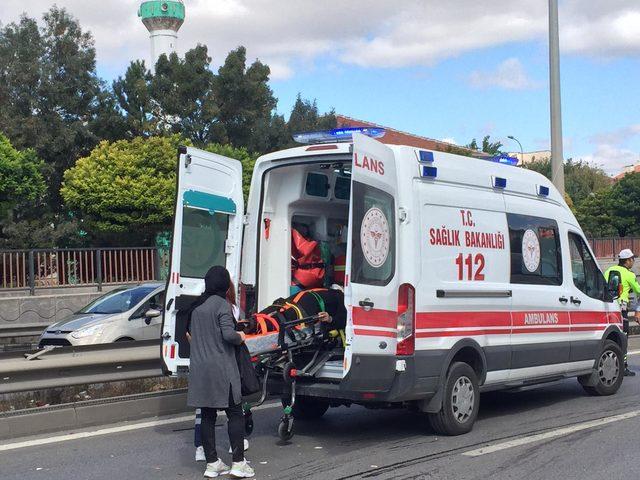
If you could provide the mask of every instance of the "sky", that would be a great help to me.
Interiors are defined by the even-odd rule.
[[[507,136],[517,137],[525,151],[549,150],[548,33],[547,0],[349,0],[185,0],[186,20],[179,32],[178,54],[200,43],[207,45],[216,70],[230,49],[244,44],[250,61],[257,58],[271,67],[271,86],[278,100],[278,112],[288,115],[298,93],[309,99],[317,99],[319,108],[416,134],[464,145],[485,135],[503,142],[507,151],[518,151],[520,147]],[[617,174],[624,166],[640,162],[640,0],[559,0],[564,157],[589,161]],[[131,59],[150,59],[149,35],[137,16],[138,0],[57,0],[57,5],[68,9],[95,38],[98,74],[109,81],[123,74]],[[0,0],[0,23],[16,22],[23,13],[39,19],[53,2],[42,0]]]

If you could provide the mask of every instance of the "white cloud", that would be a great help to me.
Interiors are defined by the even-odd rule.
[[[563,10],[560,14],[561,47],[567,52],[607,58],[630,55],[637,56],[640,52],[640,6],[637,1],[621,0],[608,0],[604,2],[596,0],[566,0]]]
[[[581,159],[599,166],[607,173],[611,175],[615,175],[621,172],[626,166],[640,163],[640,153],[629,149],[616,147],[608,144],[602,144],[597,146],[596,150],[592,154],[580,157]]]
[[[595,146],[594,152],[581,158],[587,161],[592,162],[600,166],[608,173],[614,175],[620,173],[626,166],[640,163],[640,151],[635,151],[629,147],[629,143],[635,137],[640,135],[640,124],[632,124],[627,126],[613,130],[599,133],[588,138],[587,141]]]
[[[640,124],[634,124],[622,128],[607,132],[602,132],[598,134],[594,135],[589,138],[590,143],[599,144],[621,144],[640,134]]]
[[[449,138],[442,138],[441,141],[447,143],[455,145],[458,145],[454,138],[453,138],[447,137]]]
[[[179,48],[182,52],[198,43],[207,44],[215,64],[221,63],[229,50],[239,45],[246,45],[250,61],[256,57],[273,66],[274,78],[288,78],[298,69],[312,68],[319,57],[331,62],[369,67],[431,66],[442,60],[480,49],[526,41],[547,42],[547,3],[539,0],[494,0],[487,2],[464,0],[445,2],[438,0],[405,0],[399,3],[388,0],[354,0],[350,2],[302,0],[291,1],[253,0],[185,0],[187,17],[179,35]],[[598,57],[640,54],[640,3],[627,0],[566,0],[561,3],[561,46],[565,52]],[[111,0],[107,2],[80,0],[55,0],[58,5],[66,8],[79,19],[83,27],[94,32],[100,67],[110,71],[122,71],[132,58],[145,58],[150,52],[147,32],[137,17],[138,0]],[[23,11],[37,18],[52,5],[49,0],[2,0],[0,23],[15,21]]]
[[[477,88],[485,88],[496,87],[511,90],[522,90],[536,88],[540,85],[531,79],[527,74],[521,62],[516,58],[509,58],[498,65],[495,71],[490,72],[484,71],[473,71],[469,76],[469,81],[471,85]]]

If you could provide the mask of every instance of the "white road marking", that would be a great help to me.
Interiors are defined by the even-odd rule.
[[[25,441],[2,445],[0,445],[0,452],[50,444],[105,435],[137,430],[141,429],[187,422],[194,422],[195,415],[185,415],[179,417],[136,423],[90,431],[73,433],[62,435]],[[280,402],[274,402],[272,403],[264,404],[251,409],[254,411],[281,406]],[[224,411],[219,413],[224,416]]]
[[[627,352],[627,356],[637,355],[640,354],[640,350],[632,350],[634,351],[629,351]]]
[[[640,410],[636,410],[627,413],[599,419],[561,428],[547,432],[531,435],[500,443],[465,452],[461,455],[472,457],[476,457],[497,452],[507,449],[566,435],[583,430],[600,427],[611,423],[635,417],[640,415]]]

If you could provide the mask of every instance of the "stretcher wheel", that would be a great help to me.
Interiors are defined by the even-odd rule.
[[[283,417],[280,422],[278,426],[278,435],[281,440],[285,442],[290,440],[294,437],[293,428],[293,418],[289,417]]]

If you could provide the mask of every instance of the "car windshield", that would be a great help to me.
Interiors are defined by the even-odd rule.
[[[158,287],[152,286],[139,286],[132,288],[115,290],[108,293],[97,299],[82,309],[79,313],[108,314],[122,313],[131,309],[137,305],[137,304]]]

